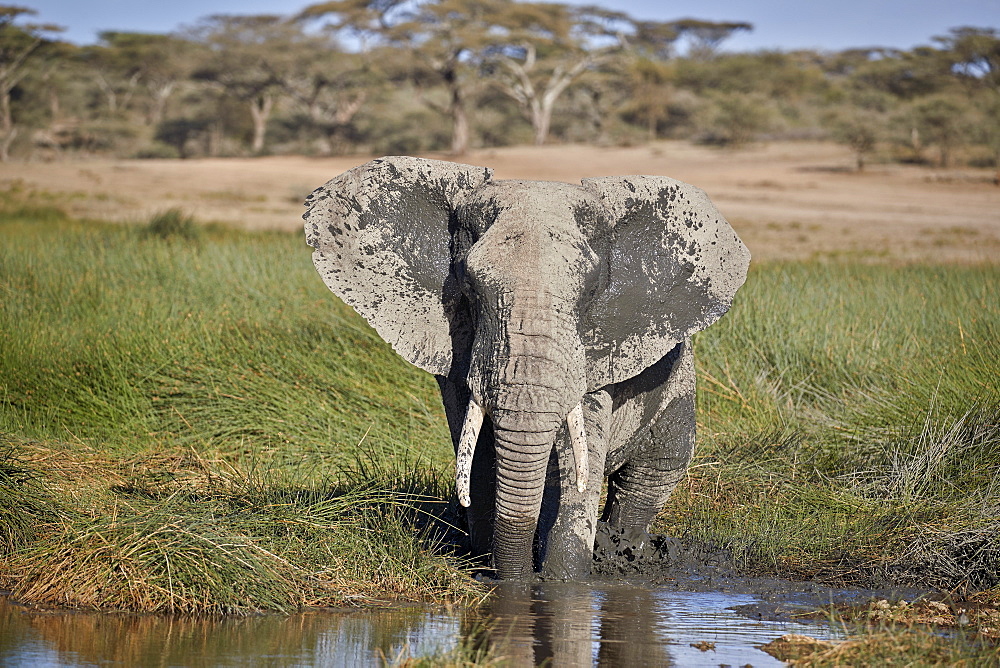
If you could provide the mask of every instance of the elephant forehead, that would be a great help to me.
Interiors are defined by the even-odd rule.
[[[480,233],[499,222],[511,227],[520,226],[556,230],[560,228],[582,232],[587,240],[605,232],[612,227],[610,213],[601,199],[581,186],[560,182],[513,180],[501,180],[487,183],[470,196],[459,212],[461,218]]]
[[[564,287],[572,287],[600,261],[580,231],[574,227],[567,227],[532,224],[525,224],[517,218],[506,219],[501,218],[485,231],[466,256],[466,267],[469,274],[483,280],[492,277],[492,281],[507,285],[529,285],[540,282],[544,283],[557,277],[575,277],[579,280],[569,281]],[[554,289],[559,286],[549,284]]]

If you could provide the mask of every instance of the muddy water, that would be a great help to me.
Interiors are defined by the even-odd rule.
[[[358,611],[328,611],[294,615],[210,620],[29,610],[0,599],[0,666],[350,666],[383,665],[395,658],[427,656],[451,651],[463,638],[489,642],[515,666],[530,666],[548,659],[554,666],[687,666],[752,665],[756,667],[783,665],[756,647],[788,632],[801,633],[821,638],[836,638],[838,631],[823,623],[790,621],[798,611],[812,608],[816,597],[798,602],[786,595],[778,605],[751,594],[613,585],[546,584],[502,586],[481,613],[411,607]]]

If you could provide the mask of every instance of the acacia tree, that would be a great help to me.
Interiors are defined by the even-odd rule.
[[[116,116],[128,110],[132,99],[138,89],[140,73],[133,65],[129,57],[102,39],[100,44],[83,47],[81,57],[85,64],[93,84],[100,91],[107,115]]]
[[[912,122],[926,142],[936,146],[938,151],[938,163],[940,167],[947,168],[951,166],[955,149],[961,145],[970,127],[969,108],[951,96],[943,95],[933,95],[922,99],[913,105],[911,112]]]
[[[948,36],[935,38],[950,54],[953,67],[973,90],[973,98],[980,108],[980,121],[976,129],[983,142],[992,148],[995,172],[994,183],[1000,185],[1000,49],[1000,33],[994,28],[961,27],[952,29]]]
[[[162,120],[169,98],[174,94],[181,83],[191,76],[194,67],[193,52],[194,45],[187,40],[171,35],[130,32],[106,31],[99,34],[105,67],[117,69],[119,80],[127,82],[129,98],[139,89],[143,90],[142,103],[145,108],[142,115],[145,125],[156,125]],[[111,88],[104,74],[103,88]]]
[[[313,129],[319,133],[320,151],[326,154],[334,152],[338,142],[338,137],[381,83],[381,77],[362,55],[343,52],[329,33],[311,37],[300,43],[291,55],[291,63],[284,71],[274,73],[281,83],[282,88],[304,111]]]
[[[484,62],[500,90],[518,103],[533,127],[535,145],[544,144],[550,131],[552,114],[557,100],[575,81],[604,62],[621,44],[620,39],[614,39],[613,25],[626,21],[625,15],[593,7],[577,8],[555,3],[517,3],[504,6],[494,17],[495,24],[490,32],[493,41],[484,52]]]
[[[428,106],[450,118],[452,129],[451,152],[457,155],[467,152],[470,140],[469,100],[476,85],[475,66],[481,59],[483,50],[490,44],[489,31],[500,11],[511,4],[511,0],[427,0],[419,3],[406,0],[337,0],[309,6],[300,14],[300,18],[330,17],[331,30],[348,32],[358,37],[367,45],[376,43],[408,49],[421,64],[446,88],[448,99],[443,105],[426,96],[421,98]],[[419,76],[419,69],[414,67],[414,75]]]
[[[0,5],[0,162],[8,162],[10,147],[18,133],[11,107],[12,92],[24,78],[28,72],[27,65],[30,59],[38,53],[41,46],[46,42],[42,33],[60,31],[60,27],[49,24],[14,24],[21,17],[38,13],[31,9],[15,6]]]
[[[189,33],[192,39],[201,43],[206,47],[203,61],[194,74],[195,78],[220,87],[229,95],[245,104],[252,122],[251,152],[260,154],[265,147],[267,124],[281,89],[282,73],[287,71],[297,45],[307,39],[298,25],[276,15],[214,15],[208,17]]]
[[[863,172],[869,155],[873,152],[879,142],[879,128],[885,123],[875,112],[858,107],[852,107],[839,113],[831,113],[824,120],[834,140],[849,147],[854,154],[856,172]]]
[[[631,110],[645,123],[649,141],[656,141],[659,124],[667,119],[671,94],[671,84],[675,77],[674,67],[667,62],[640,57],[630,59],[626,72],[631,92]]]
[[[1000,33],[994,28],[959,27],[951,29],[949,35],[935,38],[950,54],[956,70],[969,79],[987,85],[1000,92]]]
[[[717,22],[695,19],[682,19],[671,23],[672,27],[680,34],[688,38],[690,42],[688,55],[694,59],[705,60],[711,59],[716,54],[721,43],[737,32],[748,32],[753,29],[753,25],[745,22]]]

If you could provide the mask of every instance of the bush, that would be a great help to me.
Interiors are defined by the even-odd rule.
[[[179,159],[181,156],[177,148],[161,142],[155,142],[138,150],[134,157],[138,159]]]
[[[732,147],[741,147],[751,142],[760,133],[767,131],[772,124],[774,113],[770,102],[764,98],[739,94],[718,96],[710,103],[705,116],[706,120],[699,140],[703,143]]]
[[[192,217],[176,207],[168,210],[154,215],[144,229],[145,236],[157,237],[163,239],[177,238],[190,241],[198,241],[202,235],[202,229]]]

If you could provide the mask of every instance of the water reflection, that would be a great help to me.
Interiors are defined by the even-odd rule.
[[[233,666],[246,664],[277,666],[380,666],[396,658],[439,655],[455,648],[463,637],[472,644],[489,643],[515,667],[547,663],[554,666],[654,666],[783,665],[755,647],[790,631],[831,638],[828,626],[754,621],[726,608],[755,602],[752,596],[717,593],[696,593],[632,587],[549,583],[533,585],[503,584],[480,612],[430,610],[414,607],[230,619],[202,619],[28,611],[0,599],[0,666]],[[715,645],[705,653],[690,645],[705,641]]]
[[[545,661],[554,666],[708,666],[729,665],[779,666],[783,664],[756,648],[787,632],[802,633],[828,639],[837,635],[825,624],[806,624],[751,620],[728,608],[757,602],[753,596],[711,592],[684,592],[623,586],[590,587],[576,584],[548,583],[539,585],[502,585],[485,608],[492,621],[491,640],[504,655],[513,657],[515,665],[537,665]],[[691,645],[710,642],[714,648],[704,651]]]
[[[210,619],[64,612],[42,613],[27,611],[0,598],[0,666],[241,666],[252,665],[337,667],[379,665],[400,655],[423,656],[450,650],[460,637],[460,620],[457,615],[417,608],[394,608],[390,610],[326,612],[280,616],[272,615],[248,618]]]

